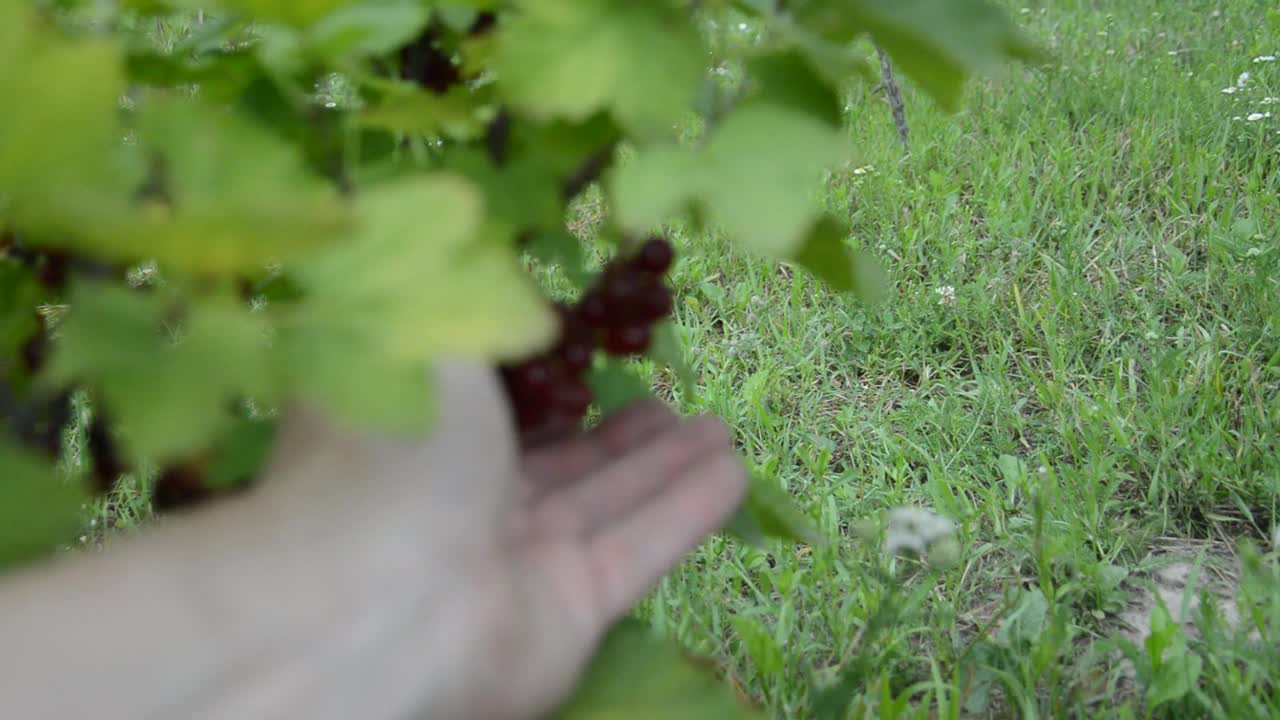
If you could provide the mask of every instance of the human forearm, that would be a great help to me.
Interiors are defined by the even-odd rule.
[[[192,718],[197,717],[324,717],[324,710],[307,706],[322,698],[332,707],[342,689],[333,676],[359,630],[361,610],[349,587],[335,585],[333,568],[316,567],[314,558],[342,558],[313,546],[295,553],[278,537],[289,525],[262,517],[263,504],[248,505],[239,500],[120,542],[99,556],[59,558],[51,564],[36,566],[0,580],[0,687],[0,717]]]

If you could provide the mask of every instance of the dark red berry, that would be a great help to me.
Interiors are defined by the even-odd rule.
[[[626,309],[626,305],[632,301],[635,295],[643,283],[642,277],[626,268],[616,270],[612,269],[605,274],[603,289],[604,299],[610,310],[621,309]]]
[[[616,356],[630,355],[643,352],[648,348],[651,337],[649,327],[642,325],[625,325],[610,329],[606,336],[604,345],[607,352]]]
[[[583,297],[579,306],[579,312],[584,321],[592,328],[600,328],[606,326],[608,315],[608,309],[602,293],[597,289],[591,289]]]
[[[669,290],[660,283],[656,282],[643,288],[636,299],[636,316],[640,319],[647,322],[655,322],[668,316],[672,309],[672,298]]]
[[[582,380],[574,380],[558,384],[554,390],[552,399],[557,413],[568,418],[580,419],[588,408],[592,400],[592,395],[589,387]]]
[[[593,345],[589,342],[567,342],[558,349],[558,356],[565,369],[574,374],[578,374],[590,367]]]
[[[546,398],[553,383],[552,365],[539,359],[522,364],[512,369],[511,374],[513,388],[518,396],[534,399]]]
[[[655,236],[646,241],[632,261],[636,268],[656,276],[663,275],[672,265],[674,258],[674,251],[671,245],[663,238]]]

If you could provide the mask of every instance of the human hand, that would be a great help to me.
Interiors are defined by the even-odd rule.
[[[607,419],[595,430],[526,452],[518,449],[496,373],[476,366],[448,364],[437,370],[438,419],[428,439],[411,441],[381,439],[340,428],[319,415],[295,408],[286,414],[272,461],[256,502],[276,519],[269,546],[305,565],[316,565],[328,584],[314,589],[339,599],[329,617],[343,625],[346,672],[325,706],[327,716],[344,703],[362,717],[532,717],[550,711],[569,691],[608,624],[624,615],[681,557],[728,518],[743,494],[746,479],[723,426],[712,418],[681,419],[656,400],[639,403]]]

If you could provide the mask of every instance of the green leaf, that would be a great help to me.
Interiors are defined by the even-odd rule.
[[[445,167],[469,179],[483,191],[487,210],[494,221],[502,222],[514,228],[555,228],[562,225],[563,209],[558,180],[545,165],[522,158],[514,158],[501,168],[494,167],[484,151],[468,147],[457,149],[446,156]]]
[[[1023,591],[1017,605],[1002,622],[997,634],[998,641],[1007,647],[1020,651],[1038,642],[1044,630],[1048,617],[1048,602],[1040,588],[1031,588]]]
[[[1152,708],[1180,699],[1189,693],[1197,684],[1202,668],[1202,659],[1189,649],[1181,627],[1174,621],[1162,601],[1153,609],[1150,622],[1151,632],[1145,641],[1151,673],[1146,690],[1147,701]]]
[[[374,105],[360,112],[355,118],[358,125],[402,133],[439,134],[458,139],[470,139],[482,135],[484,128],[484,120],[479,111],[478,96],[465,88],[455,88],[443,96],[428,92],[412,83],[396,83],[388,86],[380,100]]]
[[[804,112],[819,120],[835,127],[841,127],[844,117],[843,104],[840,96],[828,81],[816,71],[809,57],[794,48],[757,57],[747,62],[747,73],[755,87],[754,97],[781,106]]]
[[[965,80],[973,73],[984,73],[1000,69],[1008,59],[1038,61],[1044,58],[1043,52],[1026,38],[1004,11],[986,0],[843,0],[839,2],[810,2],[798,13],[801,23],[831,36],[849,37],[862,32],[869,33],[892,57],[896,67],[916,81],[946,109],[953,110],[958,106]]]
[[[883,296],[885,283],[883,270],[875,258],[868,253],[855,251],[847,245],[848,226],[828,215],[824,215],[815,223],[794,255],[795,261],[823,280],[834,290],[851,292],[864,301],[875,301]]]
[[[697,380],[695,372],[686,355],[684,346],[673,322],[667,321],[657,324],[652,330],[652,339],[649,354],[653,359],[674,371],[685,397],[687,403],[697,398]]]
[[[130,81],[137,84],[168,88],[174,88],[185,85],[199,85],[201,98],[208,102],[230,102],[239,97],[262,72],[262,67],[253,54],[242,50],[226,51],[220,50],[198,54],[176,52],[168,54],[148,50],[130,53],[126,59],[126,70]]]
[[[750,617],[739,615],[730,618],[735,631],[741,639],[758,672],[762,675],[769,676],[782,672],[785,666],[785,660],[781,649],[770,633],[756,620]]]
[[[498,39],[494,65],[500,92],[516,109],[536,119],[562,118],[581,121],[600,110],[608,110],[624,128],[638,136],[672,135],[674,124],[692,107],[705,63],[703,46],[688,10],[668,1],[636,2],[629,0],[547,0],[523,4]]]
[[[307,171],[301,154],[287,142],[239,117],[195,103],[174,101],[155,104],[140,111],[139,144],[151,169],[140,206],[95,232],[95,247],[125,260],[152,258],[164,265],[200,274],[233,271],[257,272],[270,262],[282,262],[332,240],[349,229],[349,210],[331,186]]]
[[[221,440],[206,478],[206,484],[211,488],[229,489],[241,486],[256,476],[261,469],[274,440],[277,424],[272,420],[258,420],[239,417]]]
[[[430,384],[427,364],[420,360],[392,356],[384,349],[371,344],[362,332],[344,333],[318,323],[284,332],[280,341],[283,364],[291,370],[287,382],[293,392],[350,427],[378,431],[393,435],[410,436],[427,431],[433,416],[433,389]]]
[[[54,549],[70,540],[80,521],[81,505],[88,497],[82,488],[60,477],[51,465],[22,449],[0,443],[0,569],[29,561]]]
[[[126,453],[133,462],[164,462],[206,449],[231,423],[230,407],[240,398],[250,397],[270,403],[275,397],[268,347],[268,326],[264,317],[231,300],[212,298],[189,304],[165,298],[160,292],[143,293],[113,286],[83,285],[73,288],[68,315],[60,326],[60,336],[42,382],[64,386],[78,381],[89,385],[103,401],[108,416],[120,426]]]
[[[308,30],[306,42],[311,53],[320,58],[330,59],[352,54],[376,55],[392,51],[418,36],[430,17],[431,9],[419,1],[394,1],[349,3],[319,20]]]
[[[730,236],[753,251],[776,257],[788,257],[799,248],[822,211],[816,199],[821,169],[839,162],[850,151],[840,132],[804,112],[765,103],[747,104],[728,116],[699,153],[672,146],[654,147],[619,168],[613,179],[613,195],[621,222],[629,229],[642,232],[690,208],[703,210],[708,221],[722,226]]]
[[[259,20],[278,22],[299,27],[307,26],[344,6],[352,4],[352,0],[221,0],[220,6],[239,12]],[[194,8],[206,4],[193,0],[179,0],[176,4]],[[378,3],[362,3],[366,5],[375,5]]]
[[[427,366],[430,359],[447,356],[499,361],[518,358],[543,348],[551,341],[557,324],[536,286],[521,267],[509,237],[482,223],[483,207],[477,187],[458,176],[441,174],[402,179],[369,189],[357,201],[358,234],[348,242],[316,252],[293,266],[293,277],[306,296],[290,310],[281,342],[291,389],[351,423],[401,432],[419,431],[430,418]]]
[[[747,496],[725,529],[753,545],[765,546],[769,538],[820,546],[825,545],[827,541],[791,497],[782,488],[759,472],[752,472]]]
[[[0,95],[7,103],[0,115],[0,225],[6,216],[29,232],[46,232],[55,235],[98,226],[102,214],[125,203],[128,189],[117,182],[113,150],[121,145],[117,103],[125,87],[120,56],[114,47],[105,43],[62,39],[30,13],[30,2],[0,2]]]
[[[591,369],[588,374],[588,382],[592,389],[596,407],[606,416],[652,395],[650,383],[632,370],[627,361],[614,358],[610,358]]]
[[[674,642],[658,637],[644,624],[631,618],[614,625],[606,637],[574,694],[558,713],[560,720],[627,720],[633,718],[637,720],[730,720],[762,717],[755,709],[747,706],[703,663],[692,662]]]
[[[531,240],[525,247],[525,251],[541,262],[558,266],[573,284],[579,288],[585,288],[591,280],[584,265],[583,242],[562,227],[554,227],[534,234]]]
[[[29,271],[17,261],[0,256],[0,358],[12,357],[21,345],[34,336],[40,327],[36,310],[44,294],[41,288]]]

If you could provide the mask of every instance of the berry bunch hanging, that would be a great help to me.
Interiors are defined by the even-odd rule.
[[[560,321],[560,335],[550,351],[515,364],[501,366],[501,373],[521,436],[527,441],[573,428],[582,420],[594,398],[585,378],[598,349],[614,357],[625,357],[645,352],[650,344],[653,325],[667,317],[672,309],[672,295],[665,283],[665,277],[674,260],[674,252],[668,240],[656,236],[647,240],[633,256],[615,259],[606,266],[595,285],[587,290],[575,305],[556,305]]]

